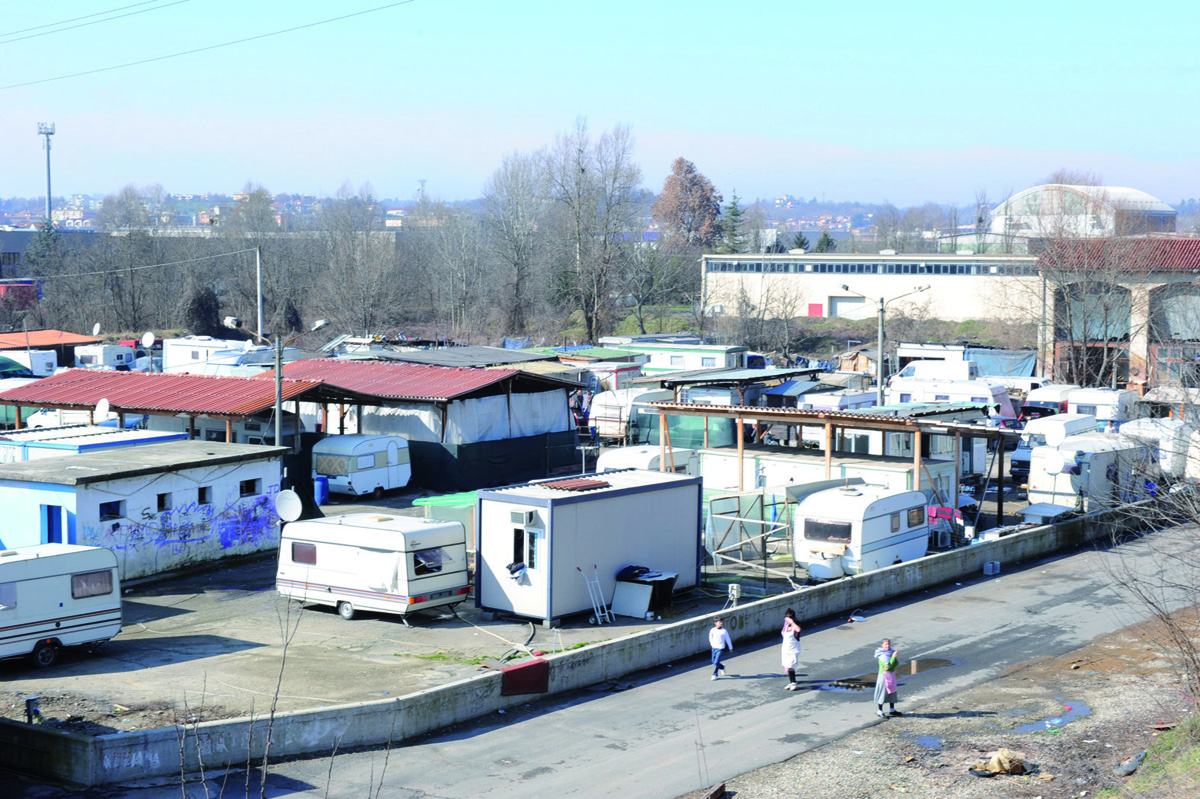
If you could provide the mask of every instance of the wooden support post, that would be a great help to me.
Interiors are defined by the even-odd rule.
[[[737,460],[738,476],[738,492],[744,491],[744,426],[742,422],[742,417],[735,417],[737,430],[737,448],[738,456]]]
[[[188,415],[188,428],[189,440],[196,439],[195,417],[194,415]]]
[[[921,471],[922,461],[921,454],[922,434],[919,427],[914,432],[914,467],[913,465],[914,481],[913,490],[921,490]]]
[[[709,417],[705,415],[704,420],[704,424],[703,445],[706,450],[709,446]]]
[[[955,432],[955,442],[954,453],[956,466],[954,473],[952,495],[952,509],[957,510],[959,506],[958,501],[960,486],[961,462],[962,456],[961,443],[962,445],[961,432],[957,430]],[[955,523],[951,519],[951,527]]]
[[[225,439],[226,443],[233,443],[234,439],[233,438],[232,423],[232,419],[225,419]]]
[[[1005,436],[1002,434],[998,434],[998,438],[997,449],[998,453],[997,496],[997,526],[1002,526],[1004,523],[1003,519],[1004,515],[1003,511],[1005,462]]]
[[[833,428],[832,423],[827,421],[825,425],[824,459],[825,473],[825,480],[831,479],[832,454],[833,436]]]
[[[15,429],[22,429],[23,425],[22,416],[22,407],[19,405],[15,405]]]
[[[665,472],[667,469],[667,417],[665,413],[660,412],[659,416],[660,460],[660,472]]]

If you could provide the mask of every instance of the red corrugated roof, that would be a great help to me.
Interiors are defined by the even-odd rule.
[[[1160,239],[1156,238],[1134,239],[1113,239],[1077,240],[1051,242],[1045,251],[1039,255],[1038,268],[1049,270],[1058,269],[1083,270],[1106,269],[1136,271],[1167,271],[1200,272],[1200,238]]]
[[[74,346],[100,343],[101,339],[91,336],[86,336],[58,330],[35,330],[0,334],[0,350],[7,349],[24,349],[27,345],[33,349],[66,345]]]
[[[38,407],[93,406],[102,399],[107,399],[114,410],[208,414],[249,415],[275,406],[275,382],[241,377],[222,377],[201,375],[124,372],[100,370],[72,369],[11,390],[0,395],[0,403]],[[291,399],[321,385],[319,380],[283,380],[283,400]]]
[[[444,367],[418,364],[330,359],[312,359],[292,362],[284,365],[284,374],[290,378],[319,380],[331,386],[383,398],[448,401],[502,381],[521,372],[515,369],[485,369]]]

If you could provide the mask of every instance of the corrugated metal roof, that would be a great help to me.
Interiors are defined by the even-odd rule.
[[[502,381],[521,372],[515,369],[488,369],[454,368],[417,364],[367,361],[345,361],[338,359],[315,359],[298,361],[284,365],[284,374],[290,378],[319,380],[331,385],[364,394],[393,399],[407,399],[445,401],[465,395]]]
[[[72,369],[0,394],[0,403],[37,407],[94,406],[102,399],[108,399],[112,410],[248,416],[274,406],[275,392],[273,373],[268,372],[269,380],[170,373],[146,373],[80,369]],[[283,380],[282,399],[289,400],[320,386],[319,380]]]
[[[1200,272],[1200,238],[1160,239],[1156,238],[1134,239],[1075,240],[1052,243],[1038,258],[1038,268],[1046,270],[1060,269],[1084,271],[1108,269],[1132,271],[1163,271]]]
[[[548,360],[552,356],[542,353],[474,345],[464,345],[420,350],[392,349],[352,353],[357,359],[368,358],[449,367],[482,367]]]
[[[63,345],[69,346],[95,344],[100,343],[101,339],[91,336],[86,336],[59,330],[35,330],[0,334],[0,350],[11,349],[24,349],[28,346],[33,349]]]

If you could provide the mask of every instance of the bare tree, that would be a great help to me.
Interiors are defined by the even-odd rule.
[[[541,250],[538,222],[543,219],[545,190],[538,168],[539,157],[515,153],[505,157],[485,188],[486,218],[491,234],[490,239],[491,248],[503,271],[498,277],[500,286],[499,295],[504,331],[520,336],[526,332],[537,289],[534,274]]]

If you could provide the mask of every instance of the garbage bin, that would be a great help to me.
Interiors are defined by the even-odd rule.
[[[314,479],[314,495],[317,506],[327,505],[329,501],[329,481],[327,477],[323,476],[316,476]]]

